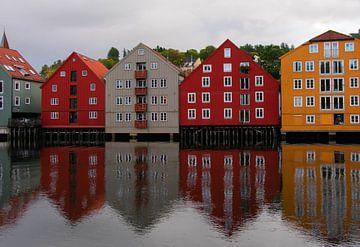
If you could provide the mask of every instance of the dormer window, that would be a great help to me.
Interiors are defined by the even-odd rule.
[[[35,75],[36,73],[32,70],[31,69],[29,70],[31,74]]]
[[[21,63],[25,63],[25,61],[21,58],[20,57],[18,58]]]
[[[17,61],[16,57],[12,56],[12,59],[15,61]]]
[[[9,60],[11,60],[11,58],[7,55],[4,56]]]

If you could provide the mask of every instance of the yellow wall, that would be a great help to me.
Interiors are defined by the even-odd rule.
[[[296,227],[301,226],[303,230],[309,233],[313,233],[313,229],[317,229],[321,235],[327,239],[345,238],[349,238],[349,233],[353,229],[357,227],[360,221],[360,160],[357,162],[351,161],[352,153],[358,153],[360,158],[360,146],[324,145],[288,145],[286,144],[282,146],[282,170],[283,192],[283,216],[287,221],[296,225]],[[345,162],[335,163],[335,152],[343,153]],[[323,169],[329,168],[333,174],[330,176],[323,176]],[[314,161],[307,160],[308,152],[314,152]],[[336,171],[343,169],[343,175],[336,175]]]
[[[360,131],[360,124],[350,124],[350,114],[360,114],[360,106],[350,106],[350,95],[360,95],[360,88],[349,88],[349,77],[360,77],[360,70],[349,70],[349,59],[360,59],[360,40],[356,39],[355,40],[335,41],[339,43],[339,58],[324,58],[324,42],[313,42],[313,44],[318,44],[318,53],[309,53],[309,41],[284,55],[281,59],[281,69],[282,113],[282,132],[299,131]],[[332,60],[344,60],[344,75],[338,75],[320,76],[320,60],[330,60],[332,66]],[[344,92],[340,93],[330,92],[332,93],[320,93],[320,78],[344,78]],[[320,96],[337,96],[335,95],[344,96],[344,110],[320,110]],[[344,125],[334,125],[334,113],[344,113]],[[293,61],[302,61],[302,72],[293,72]],[[305,61],[314,61],[314,72],[305,72]],[[315,96],[315,107],[306,107],[306,96]],[[345,43],[354,41],[354,52],[345,52]],[[293,89],[293,79],[302,79],[302,89]],[[306,79],[314,78],[315,89],[306,89]],[[302,107],[294,107],[294,96],[302,96]],[[315,124],[306,124],[306,115],[315,115]]]

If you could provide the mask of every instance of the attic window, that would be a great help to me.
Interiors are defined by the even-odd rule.
[[[20,57],[18,58],[21,63],[25,63],[25,61],[21,58]]]
[[[4,56],[9,60],[11,60],[11,58],[7,55]]]
[[[82,70],[82,75],[83,77],[87,76],[87,70]]]
[[[19,65],[14,64],[13,66],[18,69],[24,69],[24,67]]]
[[[138,49],[138,55],[144,55],[144,49]]]
[[[13,60],[16,61],[17,61],[16,57],[12,56]]]
[[[31,69],[29,70],[31,74],[35,75],[36,73],[32,70]]]
[[[14,72],[15,71],[12,67],[12,66],[9,65],[5,65],[3,66],[7,69],[5,70],[12,71]]]
[[[60,77],[65,77],[66,76],[66,72],[64,71],[60,71]]]
[[[26,71],[27,70],[22,69],[20,70],[19,70],[22,75],[26,77],[31,75]]]

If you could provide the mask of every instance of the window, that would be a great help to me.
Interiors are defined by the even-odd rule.
[[[331,108],[331,97],[329,96],[321,96],[320,99],[320,109],[323,110],[330,110]]]
[[[231,56],[231,48],[224,48],[224,58],[230,58]]]
[[[315,105],[315,97],[313,96],[306,96],[306,106],[309,107],[314,107]]]
[[[115,121],[118,122],[122,122],[123,120],[123,114],[121,113],[116,113],[116,117]]]
[[[309,47],[309,53],[318,53],[318,44],[310,44]]]
[[[57,85],[52,85],[52,92],[57,92]]]
[[[350,98],[350,106],[359,106],[359,96],[357,95],[351,95]]]
[[[324,45],[324,57],[326,58],[330,58],[331,54],[331,46],[330,42],[325,42]]]
[[[202,103],[209,103],[210,101],[210,93],[206,92],[207,93],[202,93]]]
[[[351,114],[350,117],[350,123],[353,124],[359,124],[360,120],[359,122],[360,116],[357,114]]]
[[[131,80],[125,80],[125,86],[124,84],[125,89],[130,89],[131,87]]]
[[[249,89],[249,78],[241,78],[240,81],[240,89]]]
[[[89,119],[97,119],[97,112],[95,111],[90,111],[89,114]]]
[[[243,123],[249,123],[250,121],[250,110],[240,110],[240,122]]]
[[[138,55],[144,55],[145,54],[144,49],[140,48],[139,50],[138,48]]]
[[[320,61],[320,74],[323,75],[329,75],[330,73],[330,61],[326,60],[327,61]]]
[[[302,70],[302,62],[300,61],[297,61],[293,62],[293,71],[296,72],[301,72]]]
[[[204,73],[208,73],[212,71],[212,66],[210,65],[203,65],[203,71]]]
[[[350,59],[349,62],[349,70],[358,70],[358,59]]]
[[[51,112],[50,115],[50,119],[59,119],[59,112]]]
[[[358,152],[351,152],[351,162],[360,162],[360,153]]]
[[[19,96],[15,96],[14,99],[14,105],[16,106],[20,106],[20,97]]]
[[[131,66],[132,68],[131,63],[127,63],[125,64],[124,65],[124,70],[128,70],[126,71],[131,70]]]
[[[37,74],[33,71],[34,70],[29,69],[30,73],[33,75]]]
[[[306,89],[314,89],[314,79],[306,79]]]
[[[349,82],[350,80],[350,88],[358,88],[359,87],[358,80],[359,80],[358,77],[350,77]]]
[[[160,112],[160,121],[167,121],[168,120],[167,116],[167,112]]]
[[[263,79],[264,81],[263,77],[264,76],[255,76],[255,86],[263,86]]]
[[[342,78],[334,78],[333,81],[333,91],[336,92],[343,92],[344,88],[344,79]]]
[[[64,71],[60,71],[60,77],[65,77],[66,76],[66,72]]]
[[[131,104],[132,99],[131,96],[125,96],[124,99],[124,104],[127,105],[131,105]]]
[[[338,58],[339,56],[339,43],[337,42],[332,42],[332,57],[334,58]]]
[[[167,96],[160,96],[160,105],[167,105]]]
[[[225,108],[224,111],[224,119],[231,119],[232,117],[232,108]]]
[[[31,85],[30,82],[25,82],[25,88],[26,90],[30,90],[31,89]]]
[[[57,98],[51,98],[50,106],[51,105],[59,105],[59,99]]]
[[[294,79],[293,83],[294,81],[294,89],[302,89],[302,79]]]
[[[71,75],[70,82],[76,82],[77,80],[77,71],[71,71]]]
[[[0,81],[0,92],[1,94],[4,93],[4,83],[1,79]]]
[[[210,77],[202,77],[202,87],[210,87]]]
[[[232,86],[232,77],[230,76],[224,76],[224,87],[228,87]]]
[[[94,83],[90,83],[90,91],[96,91],[96,84]]]
[[[250,69],[250,63],[248,62],[240,62],[240,73],[243,74],[248,74]]]
[[[196,103],[196,94],[194,93],[188,93],[188,103]]]
[[[123,97],[116,97],[116,105],[123,105]]]
[[[315,115],[306,115],[306,124],[315,124]]]
[[[294,107],[302,107],[302,96],[294,96]]]
[[[263,102],[264,100],[264,92],[255,92],[255,102]]]
[[[307,72],[311,72],[314,71],[314,61],[306,61],[305,64],[305,69]]]
[[[70,85],[70,96],[76,96],[77,94],[77,86],[75,85]]]
[[[240,105],[249,105],[250,103],[250,95],[248,94],[240,94]]]
[[[0,96],[0,110],[3,110],[4,108],[4,103],[3,96]]]
[[[333,102],[334,110],[344,110],[344,96],[334,96],[333,98]]]
[[[255,109],[256,113],[256,118],[264,118],[264,108],[257,108]]]
[[[210,119],[210,109],[206,108],[207,109],[202,109],[202,119]]]
[[[232,64],[228,63],[224,63],[223,66],[223,71],[226,72],[231,72],[232,70]]]
[[[350,43],[345,43],[345,52],[350,52],[354,51],[354,43],[352,42],[348,42]]]
[[[166,88],[167,86],[167,80],[165,79],[160,79],[160,88]]]
[[[70,108],[71,109],[76,109],[78,105],[77,99],[75,98],[70,98],[69,102]]]
[[[28,105],[32,102],[31,101],[30,97],[25,97],[25,104]]]
[[[330,92],[331,90],[331,81],[328,77],[327,79],[320,79],[320,91],[323,92]]]
[[[232,93],[230,92],[224,92],[224,102],[230,103],[231,101],[232,103]]]
[[[20,91],[20,82],[19,81],[15,81],[14,84],[14,90],[19,91]]]
[[[342,60],[333,60],[333,74],[343,74],[344,70],[344,64]]]
[[[157,88],[158,85],[157,80],[158,79],[151,79],[151,88]]]
[[[125,121],[127,122],[131,121],[131,113],[127,112],[126,114],[125,112]]]
[[[95,97],[90,97],[89,100],[89,105],[96,105],[97,103],[97,98]]]
[[[151,105],[157,105],[158,103],[158,97],[156,96],[151,96]]]
[[[153,122],[158,121],[158,113],[156,112],[152,112],[151,115],[151,121]]]
[[[116,80],[116,89],[122,89],[124,86],[123,80]]]
[[[316,158],[316,153],[313,151],[307,151],[307,157],[306,155],[307,159],[307,162],[314,162]]]
[[[196,109],[188,109],[188,119],[196,119]]]
[[[82,70],[82,76],[85,77],[86,77],[88,73],[87,74],[87,70]]]
[[[156,62],[151,62],[150,64],[150,68],[153,70],[158,69],[158,63]]]

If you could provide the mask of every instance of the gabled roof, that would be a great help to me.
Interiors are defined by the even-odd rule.
[[[98,61],[76,52],[72,52],[63,62],[56,70],[46,81],[41,87],[44,87],[58,72],[62,70],[63,66],[65,65],[68,60],[74,56],[80,59],[98,78],[102,80],[104,77],[104,76],[108,71],[108,70],[102,63]]]
[[[0,67],[3,67],[3,70],[9,74],[13,78],[26,80],[43,82],[44,80],[36,71],[24,58],[18,51],[12,49],[4,48],[0,47]]]
[[[355,39],[351,36],[347,35],[337,32],[333,31],[334,30],[330,30],[326,32],[315,37],[308,41],[311,42],[315,42],[332,41],[349,40],[353,40]]]

